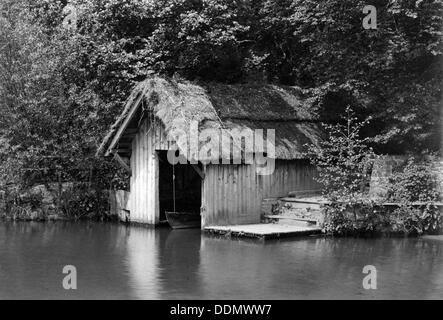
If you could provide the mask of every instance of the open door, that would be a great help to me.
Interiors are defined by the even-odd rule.
[[[201,194],[202,178],[198,171],[202,169],[202,164],[192,165],[188,162],[187,164],[177,164],[173,166],[167,159],[167,151],[157,151],[159,162],[159,192],[160,214],[160,221],[166,220],[166,212],[181,214],[178,218],[184,219],[183,223],[186,224],[186,218],[184,214],[188,214],[193,219],[201,221],[200,211],[202,195]],[[175,182],[173,178],[175,175]]]

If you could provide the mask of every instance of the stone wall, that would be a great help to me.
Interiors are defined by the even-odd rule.
[[[432,168],[439,182],[438,187],[438,188],[440,195],[440,200],[442,200],[443,202],[443,159],[440,159],[436,161],[433,161],[433,165]]]
[[[370,183],[369,197],[374,198],[384,198],[387,194],[387,188],[389,176],[392,174],[394,168],[404,163],[408,159],[404,156],[380,156],[374,163]]]
[[[369,195],[372,198],[383,198],[387,193],[387,186],[389,177],[392,173],[393,169],[403,164],[407,160],[407,156],[381,156],[375,161],[371,177]],[[441,198],[443,201],[443,159],[432,159],[432,168],[439,182],[438,188],[440,192]]]

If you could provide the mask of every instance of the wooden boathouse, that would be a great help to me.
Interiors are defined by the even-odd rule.
[[[99,153],[114,157],[131,175],[127,205],[128,221],[155,225],[165,219],[165,212],[174,209],[201,213],[201,227],[259,223],[261,219],[260,210],[263,199],[286,196],[290,191],[306,191],[320,189],[314,179],[316,172],[305,156],[305,145],[318,142],[321,136],[318,122],[299,88],[257,84],[245,84],[231,85],[215,83],[197,83],[153,77],[138,84],[131,93],[121,114],[113,125],[99,148]],[[271,145],[275,167],[271,174],[259,174],[257,168],[261,165],[252,151],[252,163],[246,161],[248,151],[245,143],[235,144],[224,132],[242,131],[246,129],[268,132],[271,128],[275,130],[275,138]],[[187,139],[192,123],[198,123],[196,129],[199,133],[210,130],[221,135],[221,145],[228,143],[232,153],[225,158],[223,152],[207,154],[206,158],[197,158],[192,153]],[[168,150],[180,155],[182,162],[172,165],[168,159]],[[263,143],[263,154],[271,159],[270,145]],[[237,160],[233,155],[236,148],[240,156]]]

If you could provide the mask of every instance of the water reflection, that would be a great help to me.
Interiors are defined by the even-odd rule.
[[[442,282],[443,278],[442,243],[434,243],[418,239],[332,239],[316,238],[296,241],[276,242],[263,245],[239,242],[226,244],[223,240],[204,239],[204,250],[202,250],[202,267],[208,294],[213,297],[226,296],[234,290],[237,298],[281,298],[314,299],[345,298],[360,299],[443,298]],[[378,269],[378,290],[363,290],[362,285],[362,267],[371,264]],[[235,285],[240,277],[242,281],[242,286]],[[230,268],[229,274],[222,272]]]
[[[0,299],[36,298],[41,299],[97,299],[217,299],[253,299],[313,299],[343,298],[364,299],[378,299],[443,298],[443,240],[437,237],[417,239],[346,239],[312,238],[261,243],[248,241],[240,241],[202,236],[199,230],[185,230],[153,229],[112,224],[84,223],[58,223],[0,223]],[[62,287],[62,267],[68,264],[76,265],[78,273],[78,289],[66,291]],[[363,266],[369,264],[374,265],[378,271],[378,290],[368,290],[362,288]]]
[[[167,230],[164,241],[160,243],[160,263],[162,267],[160,272],[160,276],[162,281],[162,298],[167,299],[196,299],[204,297],[204,285],[201,280],[200,263],[200,252],[201,234],[199,230]]]
[[[125,266],[125,271],[128,275],[129,279],[128,283],[128,287],[132,289],[131,294],[133,298],[142,299],[159,299],[159,291],[158,293],[159,283],[158,270],[160,270],[159,261],[159,254],[158,250],[159,234],[152,232],[145,232],[139,228],[132,228],[128,227],[124,229],[124,233],[126,252],[126,256],[124,260]]]
[[[69,223],[29,223],[12,223],[0,224],[0,298],[19,299],[69,299],[128,298],[127,291],[120,290],[127,285],[127,274],[119,272],[124,269],[122,262],[126,254],[126,248],[121,245],[118,226],[113,225],[81,223],[77,225]],[[62,280],[65,275],[62,272],[63,267],[68,264],[76,266],[78,274],[78,284],[79,290],[63,290],[62,285]]]

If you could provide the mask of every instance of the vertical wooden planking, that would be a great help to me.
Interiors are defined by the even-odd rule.
[[[158,159],[156,155],[156,150],[167,150],[168,143],[163,126],[158,122],[151,122],[146,118],[141,124],[137,133],[132,141],[132,152],[130,162],[132,173],[130,180],[130,191],[131,189],[129,204],[131,221],[153,224],[159,223],[159,194],[158,189],[159,167]]]
[[[132,143],[131,141],[132,147],[132,152],[130,160],[131,170],[132,168],[132,174],[130,178],[130,193],[129,208],[130,212],[134,212],[135,196],[135,181],[136,177],[135,168],[135,139],[133,139]]]
[[[234,191],[234,195],[239,195],[240,199],[244,199],[245,197],[245,193],[247,186],[245,185],[247,181],[241,173],[241,166],[237,165],[235,165],[234,178],[235,176],[236,183],[236,187]],[[237,214],[243,215],[247,214],[246,210],[248,205],[247,202],[243,201],[235,201],[235,207],[232,209],[237,212],[239,213]]]
[[[159,222],[159,209],[158,205],[159,201],[158,196],[158,159],[155,150],[154,145],[155,147],[155,141],[151,141],[149,144],[150,148],[149,154],[150,166],[150,172],[149,170],[150,178],[149,176],[150,193],[149,197],[151,205],[150,206],[150,212],[151,218],[150,216],[151,223],[156,224]]]
[[[139,148],[138,139],[139,135],[138,133],[135,137],[135,150],[134,148],[135,156],[135,166],[134,170],[135,176],[135,196],[134,211],[131,215],[131,219],[135,221],[139,220],[138,219],[139,209],[139,191],[140,193],[139,184],[139,178],[140,180],[139,171]]]
[[[145,145],[145,141],[147,137],[146,134],[144,121],[141,126],[142,130],[140,136],[140,188],[141,192],[140,197],[140,222],[150,222],[146,219],[147,215],[147,203],[146,195],[148,194],[147,185],[146,172],[148,164],[147,161]]]
[[[150,182],[152,178],[150,174],[149,170],[151,159],[149,152],[151,148],[150,143],[150,135],[148,132],[148,121],[145,119],[142,124],[143,129],[141,139],[142,139],[141,144],[142,155],[141,159],[143,166],[142,182],[143,198],[141,202],[143,208],[142,210],[143,214],[142,218],[144,222],[153,223],[153,222],[150,218],[150,204],[153,190],[150,189]]]
[[[146,155],[148,165],[147,172],[147,183],[148,189],[147,202],[147,217],[148,221],[152,224],[156,224],[156,192],[157,194],[156,185],[156,172],[155,161],[156,163],[155,154],[155,144],[158,137],[147,134],[146,137],[147,154]],[[154,123],[147,123],[147,128],[154,125]],[[154,132],[154,130],[150,130]]]
[[[209,164],[206,168],[205,179],[204,187],[205,205],[205,224],[203,225],[208,225],[212,224],[211,217],[212,219],[212,208],[210,207],[212,204],[209,198],[211,196],[209,191],[211,187],[212,189],[213,179],[210,177],[211,173],[210,167]]]
[[[229,211],[226,204],[226,194],[228,191],[228,184],[227,177],[228,179],[227,171],[223,165],[219,165],[218,168],[222,171],[220,184],[221,188],[219,190],[222,192],[220,193],[221,197],[220,208],[222,213],[223,221],[226,221],[229,225],[231,222],[229,214]]]
[[[143,121],[140,127],[139,138],[139,153],[140,151],[139,160],[139,171],[140,179],[139,184],[140,192],[139,197],[140,195],[139,202],[139,222],[149,222],[145,220],[146,210],[146,199],[145,194],[147,194],[146,185],[146,167],[147,165],[145,161],[145,130],[144,123]]]
[[[145,119],[140,126],[138,132],[133,141],[133,149],[131,159],[131,165],[133,172],[131,179],[131,220],[137,222],[153,224],[157,224],[159,219],[158,190],[158,160],[155,155],[155,135],[153,130],[148,131],[150,123]]]
[[[200,209],[201,221],[201,226],[203,227],[206,223],[206,197],[205,193],[206,176],[205,177],[203,180],[202,178],[201,189],[201,205]],[[203,171],[205,174],[206,175],[206,171],[204,167],[203,166]]]
[[[156,128],[154,127],[154,123],[150,123],[149,133],[146,136],[147,153],[146,157],[147,161],[147,182],[146,180],[148,190],[147,201],[146,208],[147,206],[147,214],[146,219],[152,224],[156,224],[156,211],[155,213],[156,205],[156,195],[155,182],[156,177],[155,158],[155,145],[157,137]]]
[[[286,196],[289,191],[316,189],[318,185],[313,179],[316,174],[315,169],[301,161],[287,161],[277,160],[274,174],[263,176],[257,176],[254,165],[215,165],[211,164],[206,166],[205,178],[202,183],[202,205],[205,209],[202,213],[202,226],[243,223],[258,223],[260,219],[260,208],[262,198]],[[130,181],[131,193],[130,200],[131,220],[141,222],[155,224],[159,222],[159,212],[158,185],[159,165],[155,150],[167,150],[169,143],[162,125],[145,120],[140,127],[139,131],[133,140],[132,145],[131,166],[133,174]]]
[[[213,165],[209,165],[208,167],[210,174],[210,184],[208,187],[208,196],[207,198],[210,214],[209,216],[211,225],[216,223],[215,219],[218,214],[216,204],[220,203],[219,202],[220,194],[220,190],[217,190],[217,185],[220,185],[220,181],[218,181],[219,177],[214,173],[216,173],[216,169]]]
[[[137,138],[137,177],[138,175],[137,182],[137,213],[136,218],[138,223],[142,221],[141,216],[142,203],[141,205],[142,198],[142,188],[141,190],[142,184],[141,185],[142,179],[142,169],[141,148],[141,140],[140,135],[141,137],[141,132],[139,131],[136,138]]]
[[[238,178],[241,183],[241,191],[239,195],[240,197],[237,202],[239,203],[241,212],[240,211],[242,221],[247,221],[249,216],[253,213],[251,209],[251,205],[253,204],[251,200],[252,194],[252,189],[250,177],[250,173],[251,165],[247,166],[238,166],[238,172],[237,170]]]
[[[157,224],[160,222],[160,214],[159,193],[159,160],[157,154],[156,155],[154,150],[154,156],[153,154],[154,160],[154,191],[153,196],[154,194],[154,207],[153,212],[155,216],[154,217],[154,223]]]
[[[250,165],[241,165],[237,166],[229,165],[208,165],[206,172],[204,184],[203,199],[206,209],[205,215],[202,220],[203,226],[212,225],[221,225],[245,223],[258,223],[260,220],[260,207],[261,203],[260,194],[257,190],[257,186],[254,167]]]
[[[148,173],[150,163],[149,154],[151,149],[147,133],[147,122],[143,121],[139,128],[139,131],[133,141],[133,149],[131,159],[131,163],[133,174],[131,180],[131,197],[132,201],[131,208],[131,220],[136,222],[147,223],[154,223],[152,219],[149,218],[149,202],[152,197],[153,188],[149,188],[150,180],[154,179]]]
[[[260,198],[279,197],[286,196],[291,191],[297,191],[319,189],[319,185],[314,179],[316,175],[316,169],[307,163],[302,161],[292,160],[294,161],[287,161],[277,160],[274,174],[266,176],[257,176],[257,179],[261,196]]]

